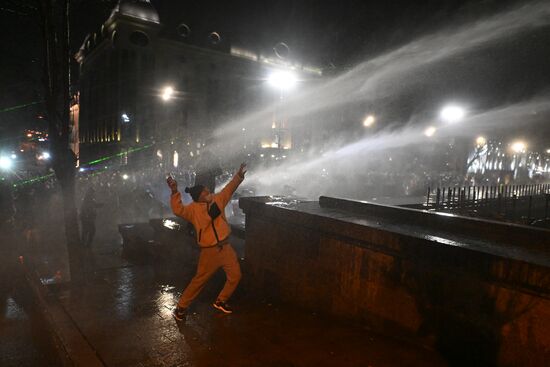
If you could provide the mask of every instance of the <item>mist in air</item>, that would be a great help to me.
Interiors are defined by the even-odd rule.
[[[461,67],[459,60],[473,53],[480,53],[505,41],[550,25],[550,8],[543,2],[533,2],[465,24],[451,26],[421,37],[395,49],[364,61],[349,70],[320,82],[303,81],[293,90],[284,93],[284,97],[271,104],[224,122],[215,132],[217,146],[226,158],[241,157],[240,135],[245,129],[249,139],[264,132],[258,126],[266,125],[277,115],[284,115],[294,129],[328,129],[332,133],[319,141],[312,141],[304,152],[296,152],[266,169],[260,164],[252,164],[248,184],[254,187],[256,194],[292,194],[314,199],[321,194],[366,199],[378,196],[403,195],[421,195],[428,184],[426,176],[438,166],[441,175],[451,163],[442,156],[444,147],[475,138],[476,134],[486,134],[494,137],[518,124],[539,124],[548,118],[550,97],[544,93],[529,99],[484,110],[475,105],[475,101],[460,101],[466,110],[466,118],[458,125],[449,125],[441,122],[438,114],[442,104],[455,101],[438,100],[429,108],[398,119],[384,117],[393,115],[391,109],[396,107],[396,101],[390,97],[414,92],[435,76],[429,74],[434,70],[440,71],[437,77],[444,78],[454,74],[453,67]],[[361,127],[362,118],[372,110],[380,123],[371,129]],[[430,126],[434,126],[437,132],[430,139],[423,133]],[[355,122],[345,121],[352,111],[361,111],[354,114]],[[477,77],[461,70],[463,78]],[[360,127],[349,129],[350,123]]]

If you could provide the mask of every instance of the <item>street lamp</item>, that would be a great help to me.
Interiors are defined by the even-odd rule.
[[[363,121],[363,126],[366,127],[371,127],[375,122],[376,121],[374,116],[372,115],[367,115]]]
[[[13,164],[12,160],[10,158],[6,157],[0,157],[0,169],[5,170],[10,170]]]
[[[517,142],[512,143],[511,147],[514,152],[517,153],[524,153],[526,149],[526,145],[524,142],[520,141],[515,141]]]
[[[280,91],[292,89],[296,84],[297,80],[296,76],[292,73],[287,71],[275,71],[269,75],[267,80],[270,85],[280,90]]]
[[[172,99],[174,92],[174,91],[173,87],[169,86],[165,86],[162,91],[161,98],[165,101]]]
[[[480,147],[484,146],[486,143],[486,138],[482,136],[478,136],[480,137],[477,137],[476,142],[477,146]]]
[[[274,119],[272,125],[272,129],[276,129],[275,141],[272,145],[280,150],[282,147],[283,141],[283,135],[285,127],[282,118],[282,104],[284,92],[293,88],[297,84],[297,79],[294,73],[282,70],[274,71],[268,76],[267,80],[268,84],[279,91],[279,100],[274,115]]]
[[[434,126],[430,126],[424,130],[424,135],[428,137],[432,137],[435,133],[437,130]]]
[[[461,107],[457,105],[448,105],[444,107],[443,107],[440,113],[440,116],[442,120],[448,123],[455,123],[460,121],[464,118],[466,113],[464,109],[464,108]]]

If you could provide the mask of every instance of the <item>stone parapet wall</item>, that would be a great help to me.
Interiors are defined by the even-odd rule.
[[[400,336],[437,349],[454,365],[542,366],[550,359],[550,284],[550,274],[547,260],[550,232],[540,230],[533,232],[523,227],[502,225],[498,227],[483,221],[457,217],[427,217],[420,211],[321,198],[321,205],[317,202],[286,204],[283,199],[273,206],[271,198],[242,198],[240,204],[246,214],[246,279],[250,286],[263,290],[265,294],[299,306],[360,322],[380,332]],[[461,238],[460,227],[479,232],[479,238],[486,240],[486,247],[480,241],[473,243],[471,232]],[[507,252],[514,256],[503,256]]]

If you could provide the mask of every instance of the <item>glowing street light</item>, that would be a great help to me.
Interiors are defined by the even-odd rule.
[[[476,142],[477,146],[481,147],[485,145],[486,143],[486,138],[482,136],[478,136],[480,137],[477,137]]]
[[[275,71],[269,75],[267,80],[270,85],[280,90],[287,90],[291,89],[295,86],[297,82],[297,78],[293,73],[286,71]]]
[[[123,174],[122,176],[123,180],[127,180],[129,178],[128,174]]]
[[[5,170],[10,170],[13,164],[13,163],[11,159],[7,157],[0,157],[0,169]]]
[[[166,86],[163,90],[162,93],[161,98],[165,101],[172,99],[174,93],[174,89],[170,86]]]
[[[424,135],[428,137],[432,137],[435,133],[437,130],[434,126],[430,126],[424,130]]]
[[[512,143],[511,147],[514,152],[517,153],[524,153],[526,149],[526,145],[524,142],[520,141],[515,141],[517,142]]]
[[[366,127],[371,127],[375,122],[375,117],[372,115],[367,115],[363,121],[363,126]]]
[[[440,115],[441,119],[446,122],[449,123],[455,123],[460,121],[464,118],[466,113],[464,109],[464,108],[461,107],[456,105],[447,105],[441,110]]]
[[[550,149],[547,149],[546,152],[548,154],[550,154]]]

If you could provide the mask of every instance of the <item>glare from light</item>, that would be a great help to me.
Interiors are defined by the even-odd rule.
[[[464,109],[464,108],[461,107],[456,105],[448,105],[443,108],[440,113],[440,116],[443,121],[450,123],[455,123],[460,121],[464,118],[466,113]]]
[[[122,120],[126,123],[131,121],[130,120],[129,116],[125,113],[124,112],[121,116]]]
[[[369,127],[373,125],[375,121],[375,117],[372,115],[367,115],[363,121],[363,126],[365,127]]]
[[[486,143],[486,138],[482,136],[478,136],[476,140],[476,144],[479,146],[484,146]]]
[[[168,219],[164,219],[163,222],[163,226],[167,227],[165,228],[173,229],[179,227],[178,223],[172,220]]]
[[[550,154],[550,149],[547,149],[546,152],[548,154]]]
[[[269,75],[267,80],[270,85],[280,90],[287,90],[291,89],[295,86],[297,82],[297,78],[293,73],[285,71],[275,71]]]
[[[436,127],[430,126],[424,130],[424,135],[428,137],[432,137],[435,133],[438,130],[435,128]]]
[[[174,89],[170,86],[168,86],[163,89],[163,91],[161,97],[164,101],[168,101],[169,100],[173,97],[174,91]]]
[[[16,154],[11,154],[10,158],[11,156],[11,159],[16,159],[17,158]]]
[[[79,172],[84,172],[85,170],[85,168],[81,167],[80,169],[79,167]]]
[[[43,152],[42,155],[43,159],[47,159],[46,160],[51,158],[51,156],[49,152]]]
[[[0,157],[0,169],[4,170],[8,170],[12,168],[13,162],[10,158],[4,157]]]
[[[178,167],[179,156],[177,151],[174,151],[173,158],[173,167],[176,168]]]
[[[524,153],[526,149],[526,145],[524,142],[520,141],[515,141],[517,142],[512,143],[511,147],[514,152],[517,153]]]

